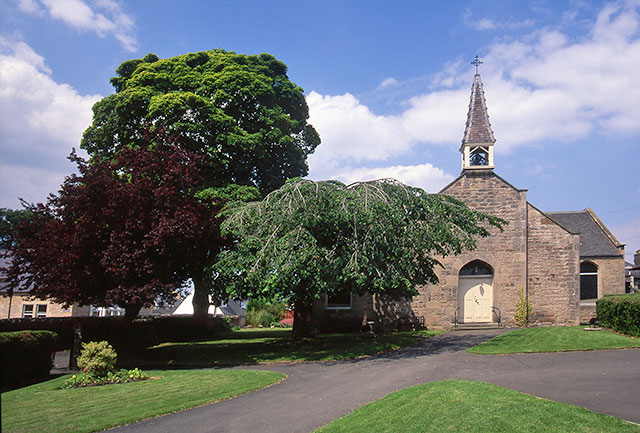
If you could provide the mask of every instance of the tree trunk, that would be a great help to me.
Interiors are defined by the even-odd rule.
[[[129,321],[133,321],[138,315],[142,307],[142,304],[129,304],[125,305],[125,314],[124,316],[125,320]]]
[[[293,329],[292,333],[294,338],[307,338],[313,336],[312,321],[312,305],[300,304],[296,303],[294,306],[294,316]]]
[[[192,278],[194,285],[194,294],[192,303],[193,307],[193,318],[206,318],[208,314],[209,306],[209,289],[205,283],[203,278]]]

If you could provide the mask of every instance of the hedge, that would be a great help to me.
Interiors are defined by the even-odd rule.
[[[27,384],[48,378],[55,351],[57,336],[55,332],[40,330],[31,330],[33,331],[0,332],[0,382],[2,386]]]
[[[596,312],[601,325],[612,329],[618,332],[633,336],[640,337],[640,293],[632,293],[634,294],[616,295],[606,295],[596,302]]]
[[[119,355],[126,356],[144,349],[150,346],[169,341],[190,341],[209,338],[229,328],[228,322],[222,318],[215,318],[211,316],[203,319],[195,319],[191,316],[153,316],[128,321],[121,317],[76,317],[54,318],[18,319],[0,320],[0,332],[5,331],[31,330],[35,329],[53,331],[60,336],[55,350],[69,349],[73,346],[74,332],[74,326],[80,324],[83,342],[106,340],[114,347]]]

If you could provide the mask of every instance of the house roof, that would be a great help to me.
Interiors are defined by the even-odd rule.
[[[558,212],[545,212],[549,217],[569,230],[580,234],[580,257],[602,257],[621,256],[621,252],[617,247],[623,246],[604,225],[590,208],[582,211]]]
[[[490,124],[482,82],[479,74],[475,74],[472,86],[470,101],[465,130],[462,141],[462,146],[469,144],[492,144],[496,141]]]
[[[7,292],[8,288],[8,283],[6,280],[6,272],[2,269],[8,268],[11,264],[10,258],[6,254],[6,250],[0,249],[0,292]],[[15,293],[28,293],[31,287],[26,288],[22,287],[14,290]]]
[[[525,189],[521,189],[514,186],[503,178],[497,174],[492,170],[475,170],[473,171],[463,170],[461,174],[456,178],[440,190],[437,194],[446,194],[445,191],[464,177],[485,177],[487,178],[494,177],[498,179],[508,186],[516,191],[521,192],[525,192],[529,190]]]

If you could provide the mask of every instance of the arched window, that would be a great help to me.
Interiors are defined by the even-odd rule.
[[[493,275],[493,271],[489,265],[479,260],[474,260],[463,267],[460,271],[459,276],[489,276]]]
[[[586,261],[580,264],[580,300],[591,299],[598,299],[598,268],[594,263]]]

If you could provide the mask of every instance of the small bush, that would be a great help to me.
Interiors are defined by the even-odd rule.
[[[517,326],[523,328],[527,327],[529,323],[529,319],[531,311],[531,306],[529,301],[525,298],[523,293],[523,289],[518,290],[518,299],[515,310],[514,315],[514,320]]]
[[[633,336],[640,337],[640,294],[634,293],[635,294],[615,295],[607,295],[596,301],[596,313],[601,325],[612,329],[618,332]]]
[[[293,323],[294,319],[292,318],[285,318],[280,321],[279,324],[284,327],[293,327]]]
[[[117,360],[117,356],[116,352],[110,344],[106,341],[101,341],[97,342],[82,343],[83,348],[77,360],[78,367],[80,368],[90,376],[104,377],[114,369]]]
[[[248,324],[255,327],[260,326],[268,326],[273,322],[277,320],[277,317],[265,310],[255,310],[251,311],[248,311],[245,318],[247,323]]]
[[[111,371],[103,376],[96,376],[86,373],[75,375],[73,375],[64,382],[60,389],[85,387],[92,386],[96,386],[120,383],[134,382],[147,379],[149,378],[148,374],[137,368],[130,370],[122,369],[118,371]]]
[[[0,333],[0,382],[3,386],[8,385],[21,385],[35,382],[39,380],[48,378],[56,345],[57,336],[54,332],[39,330],[7,332]]]
[[[275,301],[253,300],[253,299],[248,302],[247,306],[245,319],[247,324],[255,327],[262,326],[270,326],[274,323],[279,323],[287,309],[287,303],[282,301]]]

